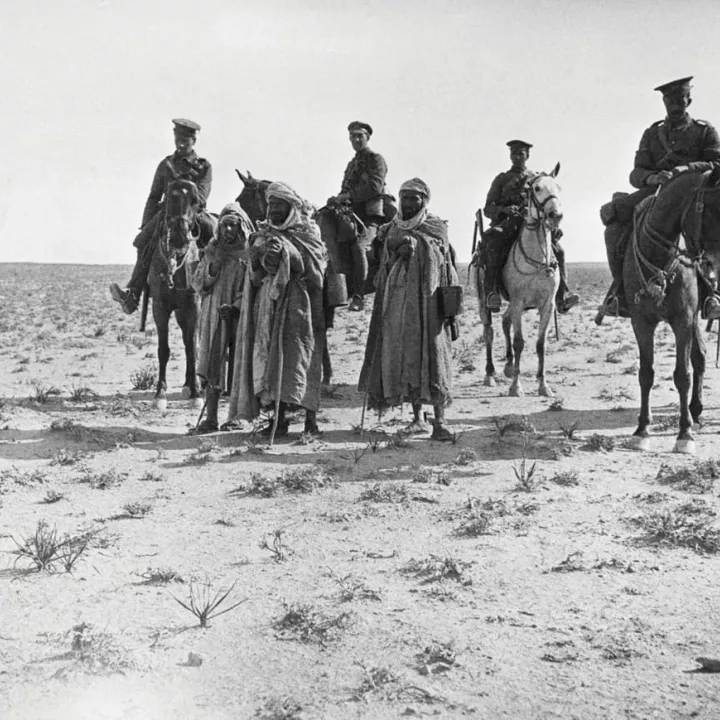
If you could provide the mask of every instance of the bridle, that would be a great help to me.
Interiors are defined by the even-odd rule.
[[[189,247],[193,242],[197,242],[200,237],[200,228],[193,223],[185,214],[169,217],[168,209],[170,205],[166,205],[163,227],[164,231],[158,244],[159,256],[167,272],[158,274],[169,289],[174,289],[175,285],[174,277],[176,273],[182,269],[190,256]],[[173,231],[182,234],[187,241],[182,248],[174,247],[171,243]],[[182,254],[179,263],[177,257]]]
[[[548,194],[544,199],[540,200],[534,183],[541,177],[552,177],[546,173],[538,173],[529,184],[528,198],[523,226],[527,229],[543,236],[544,242],[539,243],[544,258],[540,261],[530,257],[523,243],[522,226],[518,240],[515,244],[523,258],[534,269],[529,272],[524,272],[519,269],[514,261],[515,268],[520,275],[532,275],[542,268],[550,275],[555,271],[557,265],[552,256],[547,240],[547,236],[550,231],[547,205],[554,200],[559,203],[559,196],[553,193]]]
[[[702,224],[708,175],[704,175],[692,198],[682,212],[680,233],[672,240],[667,238],[650,224],[650,214],[663,187],[659,186],[647,207],[643,208],[640,216],[635,219],[632,244],[633,257],[641,288],[633,297],[636,305],[643,294],[649,296],[659,304],[667,292],[668,283],[672,281],[679,266],[698,268],[704,259],[704,251],[701,245]],[[641,232],[648,241],[670,255],[663,268],[653,264],[641,250],[638,238]],[[679,247],[680,235],[686,239],[687,249]],[[689,216],[693,218],[692,232],[686,227]],[[647,278],[645,272],[649,274]]]

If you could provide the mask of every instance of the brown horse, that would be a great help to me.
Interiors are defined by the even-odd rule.
[[[654,331],[661,321],[667,322],[673,330],[676,343],[676,363],[673,378],[679,395],[680,407],[679,431],[674,448],[675,452],[692,454],[695,450],[692,428],[693,422],[699,424],[703,407],[702,399],[706,352],[698,320],[699,310],[698,266],[707,261],[720,268],[720,167],[704,173],[688,172],[677,175],[659,188],[656,195],[637,208],[630,245],[624,260],[625,293],[640,356],[639,381],[641,392],[641,405],[638,426],[631,440],[631,446],[640,450],[648,450],[650,441],[648,427],[651,423],[650,394],[654,381]]]
[[[158,350],[159,372],[155,396],[155,406],[163,412],[167,406],[167,396],[166,369],[170,354],[169,341],[169,321],[173,312],[181,329],[186,357],[185,381],[182,392],[184,398],[199,402],[200,394],[196,374],[196,330],[199,313],[199,299],[188,280],[198,260],[197,240],[200,234],[195,220],[201,204],[196,185],[191,180],[175,179],[168,184],[164,218],[158,230],[157,245],[152,258],[148,280],[152,302],[152,312],[158,334]]]

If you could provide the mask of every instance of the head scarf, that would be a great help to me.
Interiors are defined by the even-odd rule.
[[[414,192],[424,196],[424,200],[422,208],[416,215],[408,219],[402,219],[402,211],[398,212],[393,221],[393,223],[403,230],[411,230],[416,228],[424,222],[427,217],[428,212],[427,207],[431,194],[428,185],[421,179],[416,177],[405,182],[400,186],[399,195],[405,192]]]
[[[271,196],[289,203],[291,207],[291,211],[285,221],[280,225],[272,225],[268,219],[268,222],[277,229],[283,230],[297,224],[307,223],[313,212],[313,206],[300,196],[288,185],[282,182],[273,182],[268,187],[266,191],[266,197],[269,202]]]
[[[225,205],[219,214],[218,223],[218,228],[225,217],[232,215],[239,221],[242,231],[246,239],[255,230],[252,222],[247,214],[237,202],[233,202]]]

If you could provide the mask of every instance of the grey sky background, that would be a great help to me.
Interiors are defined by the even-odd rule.
[[[624,190],[642,130],[665,114],[656,84],[695,74],[692,115],[720,125],[719,0],[294,0],[1,0],[0,45],[4,62],[0,66],[0,108],[4,145],[0,168],[0,261],[131,263],[134,259],[133,241],[156,164],[173,150],[171,117],[190,117],[202,125],[196,149],[213,164],[214,182],[208,208],[217,212],[240,191],[234,167],[263,177],[284,180],[318,206],[338,190],[343,171],[352,154],[345,126],[357,118],[376,128],[370,145],[387,159],[389,191],[395,194],[404,179],[420,175],[432,189],[431,210],[450,220],[450,237],[462,261],[469,260],[474,210],[482,204],[494,175],[510,166],[505,141],[518,137],[534,143],[529,167],[547,171],[560,160],[568,261],[605,260],[598,208],[616,190]]]

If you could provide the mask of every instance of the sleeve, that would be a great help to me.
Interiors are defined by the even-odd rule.
[[[166,183],[166,170],[165,168],[166,158],[157,167],[143,213],[141,227],[147,224],[158,211],[165,191]]]
[[[708,123],[705,129],[703,138],[701,160],[708,162],[716,163],[720,162],[720,137],[716,129]]]
[[[648,177],[658,171],[653,160],[651,150],[651,144],[652,128],[649,128],[644,131],[637,151],[635,155],[634,168],[630,173],[629,180],[632,186],[638,189],[644,188]]]
[[[496,222],[501,208],[500,202],[502,191],[502,181],[503,175],[501,174],[494,179],[486,198],[486,202],[483,211],[486,216],[493,222]]]
[[[212,263],[216,258],[216,254],[212,245],[208,245],[192,277],[192,287],[201,295],[209,293],[220,275],[212,275],[210,271],[210,267]]]
[[[212,165],[207,161],[205,161],[205,172],[198,178],[197,187],[203,206],[205,206],[211,190],[212,182]]]
[[[353,163],[352,159],[346,167],[343,175],[343,179],[341,185],[341,193],[346,193],[351,194],[352,189],[350,186],[349,180]]]
[[[385,189],[385,180],[387,173],[387,166],[382,156],[374,152],[368,157],[364,171],[357,186],[349,190],[353,204],[365,202],[382,194]]]
[[[240,310],[242,303],[242,297],[247,269],[247,264],[244,262],[240,262],[237,271],[233,291],[233,299],[231,304]]]

